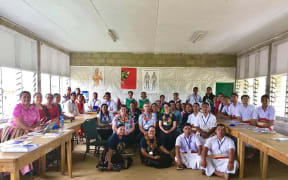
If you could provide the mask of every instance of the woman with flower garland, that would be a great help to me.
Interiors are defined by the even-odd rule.
[[[135,126],[133,118],[132,119],[130,115],[129,117],[127,113],[127,109],[126,105],[122,104],[120,109],[120,113],[116,115],[115,116],[112,123],[112,128],[115,133],[119,124],[123,124],[125,128],[125,134],[127,141],[128,144],[134,144],[136,142],[136,138],[134,134]]]
[[[157,141],[156,138],[155,133],[156,135],[156,130],[154,126],[150,126],[148,129],[148,133],[141,139],[140,145],[141,155],[140,153],[142,163],[146,164],[145,165],[154,167],[159,168],[167,168],[171,166],[172,164],[172,159],[170,154],[168,150]]]
[[[173,148],[175,144],[176,136],[176,130],[175,132],[176,126],[176,119],[172,112],[170,110],[170,105],[169,103],[165,103],[164,106],[164,112],[162,115],[160,120],[159,121],[160,135],[160,139],[161,143],[167,150],[171,151]]]
[[[156,127],[157,117],[155,113],[151,112],[150,104],[148,103],[144,103],[143,110],[144,108],[144,112],[139,116],[139,129],[141,133],[139,139],[140,141],[142,138],[142,137],[147,135],[148,128],[151,126],[152,126]]]

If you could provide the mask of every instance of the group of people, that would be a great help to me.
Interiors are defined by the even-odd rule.
[[[106,92],[102,100],[98,99],[97,91],[93,93],[93,98],[88,102],[88,107],[89,111],[99,111],[96,122],[98,131],[102,139],[108,139],[106,148],[108,164],[108,169],[113,168],[113,152],[117,150],[118,144],[124,142],[128,145],[140,145],[141,162],[147,165],[160,168],[170,167],[174,160],[178,169],[190,168],[195,169],[202,169],[207,176],[216,175],[228,178],[230,173],[235,173],[237,163],[234,159],[235,148],[234,141],[225,135],[225,126],[222,124],[217,124],[217,118],[226,119],[236,119],[242,122],[257,126],[263,128],[273,129],[273,123],[275,119],[275,109],[269,105],[269,96],[265,95],[261,96],[261,101],[262,105],[256,108],[249,103],[249,96],[245,95],[241,96],[241,104],[238,100],[238,96],[235,92],[231,95],[231,99],[220,92],[217,96],[213,95],[211,86],[207,88],[207,92],[203,98],[198,94],[198,88],[194,86],[192,94],[188,96],[185,102],[181,101],[178,93],[173,93],[173,99],[168,102],[165,101],[165,96],[161,95],[158,101],[151,103],[145,92],[141,92],[141,98],[137,101],[133,96],[133,92],[129,91],[128,96],[122,103],[120,99],[116,102],[110,98],[112,93]],[[59,124],[60,115],[64,118],[73,118],[78,115],[85,113],[84,106],[86,100],[82,94],[80,88],[76,88],[75,92],[72,92],[69,86],[66,93],[63,97],[62,106],[60,94],[47,94],[45,104],[42,103],[42,96],[40,92],[33,95],[33,102],[31,105],[31,94],[24,90],[20,95],[20,103],[15,106],[10,124],[3,131],[1,138],[1,142],[21,136],[30,131],[40,130],[42,126],[54,121]],[[32,166],[28,165],[20,171],[24,174],[30,170]]]

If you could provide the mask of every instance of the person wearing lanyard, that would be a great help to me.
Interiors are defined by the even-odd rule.
[[[138,138],[140,140],[143,136],[147,136],[147,132],[149,127],[152,126],[156,127],[157,117],[157,115],[156,114],[151,112],[150,104],[149,103],[145,103],[143,107],[144,111],[139,117],[139,129],[141,133]]]
[[[169,151],[171,151],[174,147],[175,142],[176,138],[176,119],[173,113],[171,113],[170,106],[170,104],[166,103],[164,105],[164,111],[165,111],[162,115],[161,119],[159,121],[160,135],[160,143]]]
[[[162,145],[157,140],[155,134],[156,134],[156,130],[154,126],[150,126],[148,129],[147,135],[146,135],[141,139],[140,144],[140,152],[141,162],[146,165],[149,166],[159,168],[167,168],[171,166],[172,164],[172,158],[168,150]]]
[[[110,92],[106,92],[104,96],[104,102],[101,104],[107,104],[108,106],[108,111],[112,114],[117,112],[117,106],[114,100],[111,100],[111,94]]]
[[[79,111],[78,110],[77,104],[75,103],[76,97],[76,93],[72,92],[74,93],[71,93],[70,100],[66,102],[64,111],[64,115],[68,117],[73,118],[76,116],[80,115]]]
[[[245,95],[241,96],[241,98],[242,103],[239,107],[236,113],[236,116],[238,121],[250,124],[253,120],[254,121],[255,107],[253,105],[249,104],[249,99],[250,99],[248,95]]]
[[[93,98],[90,100],[89,105],[88,107],[90,111],[100,111],[100,108],[101,102],[98,98],[98,96],[97,92],[93,92]]]
[[[97,129],[99,134],[103,140],[107,140],[112,133],[113,133],[111,124],[112,122],[113,117],[109,113],[107,104],[102,104],[101,109],[101,110],[97,116],[96,125]]]
[[[204,146],[202,153],[201,164],[201,169],[202,167],[204,173],[208,176],[210,176],[214,174],[218,176],[223,177],[226,179],[229,179],[229,174],[235,174],[236,170],[238,166],[238,162],[235,159],[235,145],[233,140],[225,135],[225,125],[221,124],[218,124],[215,131],[216,135],[208,139],[205,145]],[[210,155],[208,155],[208,150],[210,153]]]
[[[125,132],[124,134],[127,140],[127,143],[130,144],[134,144],[136,141],[136,139],[134,135],[135,125],[133,119],[129,118],[128,114],[127,113],[127,109],[126,105],[122,104],[120,109],[120,113],[115,116],[112,123],[112,128],[115,133],[119,124],[123,124],[125,128]]]
[[[186,102],[186,103],[190,103],[192,105],[195,103],[199,103],[201,105],[202,100],[200,95],[198,95],[198,87],[194,87],[193,90],[193,94],[188,96]]]
[[[204,144],[206,139],[210,137],[215,131],[215,129],[217,125],[216,118],[213,114],[209,113],[209,104],[205,102],[202,105],[202,113],[197,119],[197,120],[194,125],[196,127],[197,131],[197,132],[200,136],[200,141],[201,139],[202,144]]]
[[[175,160],[177,164],[177,170],[181,170],[185,168],[199,169],[200,167],[201,155],[202,145],[199,138],[196,134],[192,133],[192,128],[190,124],[186,123],[183,128],[183,133],[177,137],[175,146],[176,154]]]
[[[261,100],[262,106],[257,107],[254,116],[255,121],[252,122],[252,124],[258,126],[256,127],[265,128],[269,128],[269,130],[271,130],[273,129],[273,125],[275,120],[275,111],[274,107],[269,105],[269,96],[267,95],[263,95],[261,98]]]

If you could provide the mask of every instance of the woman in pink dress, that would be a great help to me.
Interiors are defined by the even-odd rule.
[[[39,112],[36,107],[30,104],[31,100],[31,95],[28,91],[24,91],[20,93],[20,100],[21,102],[15,106],[13,113],[13,117],[10,121],[10,125],[4,128],[2,134],[1,138],[1,142],[2,142],[19,137],[31,131],[35,131],[40,130],[40,117]],[[31,171],[33,168],[32,164],[30,164],[21,169],[21,174],[25,174]]]

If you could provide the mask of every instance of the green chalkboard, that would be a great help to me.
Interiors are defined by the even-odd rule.
[[[218,82],[220,83],[216,83],[216,95],[219,95],[217,94],[222,93],[226,96],[231,97],[232,92],[233,94],[234,87],[234,83],[224,83]]]

